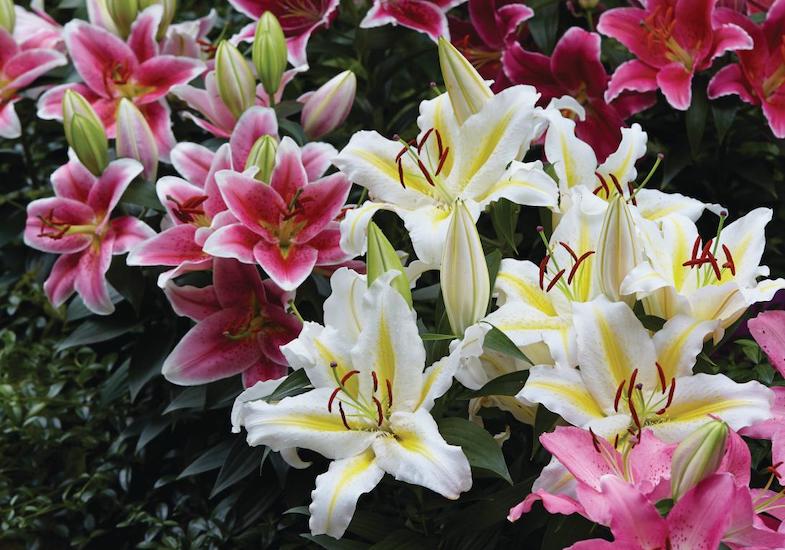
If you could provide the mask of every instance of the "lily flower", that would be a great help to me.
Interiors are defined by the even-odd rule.
[[[269,182],[260,182],[251,176],[228,170],[221,171],[216,176],[221,194],[229,210],[239,221],[217,229],[204,243],[204,251],[214,256],[234,258],[245,263],[258,263],[278,286],[286,290],[294,290],[309,276],[315,266],[334,265],[350,258],[340,247],[340,232],[335,218],[340,215],[351,185],[344,175],[339,173],[317,179],[308,174],[303,162],[302,152],[291,138],[285,137],[277,148],[276,163]]]
[[[725,66],[712,78],[708,88],[708,95],[711,99],[732,94],[739,96],[744,102],[755,105],[760,105],[774,135],[779,138],[785,137],[785,38],[785,1],[777,0],[770,8],[762,25],[757,25],[747,17],[739,13],[728,9],[718,10],[718,19],[743,28],[752,38],[753,46],[750,50],[737,52],[738,63]]]
[[[747,324],[749,330],[754,339],[766,354],[771,364],[781,375],[785,376],[785,311],[764,311],[748,321]]]
[[[141,164],[131,159],[122,159],[111,162],[98,179],[73,158],[53,173],[51,179],[55,192],[55,197],[39,199],[28,204],[24,240],[27,245],[38,250],[59,255],[43,288],[54,307],[59,307],[76,291],[89,309],[96,314],[107,315],[114,311],[105,276],[113,256],[128,252],[131,248],[154,234],[151,228],[133,216],[123,216],[112,219],[111,214],[129,184],[142,170]]]
[[[626,295],[634,293],[643,300],[647,313],[667,319],[681,313],[698,320],[716,320],[720,323],[714,338],[717,342],[724,330],[734,322],[754,303],[771,300],[777,291],[785,287],[785,279],[757,281],[759,277],[769,275],[768,267],[760,265],[765,243],[765,227],[772,218],[771,209],[759,208],[723,228],[724,215],[714,238],[703,241],[694,223],[683,216],[672,215],[660,220],[647,237],[652,244],[647,249],[648,259],[631,271],[623,282],[621,292]]]
[[[161,5],[154,5],[142,12],[133,24],[127,43],[105,30],[82,21],[72,21],[65,26],[65,41],[77,71],[83,79],[83,83],[70,83],[57,86],[44,93],[38,102],[38,116],[45,119],[62,120],[62,99],[66,89],[74,89],[89,101],[104,124],[109,138],[114,136],[117,107],[122,98],[130,99],[139,109],[155,136],[161,160],[168,161],[170,151],[176,142],[172,133],[169,107],[164,98],[173,86],[186,83],[204,72],[204,64],[196,59],[160,54],[156,34],[163,12]]]
[[[751,37],[738,25],[719,21],[715,16],[715,0],[667,0],[658,2],[648,2],[646,8],[629,7],[612,9],[603,13],[597,26],[598,32],[616,39],[629,49],[637,58],[626,62],[618,67],[611,78],[605,96],[607,101],[612,101],[624,91],[650,92],[660,89],[671,106],[680,110],[686,110],[691,104],[691,87],[693,75],[710,67],[714,59],[726,52],[750,49],[754,46]]]
[[[528,401],[541,404],[573,425],[591,429],[600,436],[612,438],[618,436],[621,444],[647,427],[664,442],[677,442],[715,416],[725,421],[732,429],[737,430],[771,417],[773,393],[759,382],[736,383],[723,375],[691,374],[692,368],[706,336],[716,328],[716,321],[701,322],[682,316],[671,319],[652,338],[627,305],[601,297],[591,302],[573,304],[579,369],[541,365],[531,368],[528,380],[518,396]]]
[[[23,49],[6,29],[0,27],[0,137],[8,139],[14,139],[21,136],[21,125],[13,104],[22,98],[17,94],[27,87],[40,77],[56,67],[67,64],[65,56],[56,50],[40,48]]]
[[[256,28],[256,21],[266,12],[271,12],[279,21],[286,37],[289,63],[296,68],[307,67],[306,47],[311,35],[319,29],[328,27],[336,16],[340,0],[299,0],[295,2],[283,2],[276,0],[230,0],[230,4],[236,9],[255,21],[245,27],[236,35],[232,38],[232,42],[247,41],[253,41]]]
[[[441,36],[449,40],[449,27],[446,14],[453,7],[463,4],[467,0],[374,0],[373,4],[360,24],[360,28],[372,28],[391,24],[395,26],[399,25],[425,34],[436,43]]]
[[[501,58],[505,74],[511,83],[532,85],[542,93],[541,105],[566,95],[573,97],[583,108],[583,115],[576,118],[576,132],[579,138],[591,146],[600,160],[604,160],[621,144],[624,121],[631,116],[652,106],[657,101],[653,92],[639,93],[627,92],[606,102],[605,95],[608,88],[608,75],[600,60],[600,35],[573,26],[565,32],[556,45],[550,57],[540,53],[527,51],[517,42],[512,43]]]
[[[333,292],[325,304],[325,326],[307,321],[299,337],[281,349],[293,368],[305,370],[314,388],[308,392],[273,403],[262,400],[245,401],[233,416],[246,428],[248,445],[268,445],[274,452],[299,447],[313,450],[333,460],[326,472],[318,476],[310,507],[310,528],[312,533],[341,537],[353,516],[358,498],[373,489],[387,472],[398,480],[425,487],[453,500],[472,486],[469,464],[461,448],[445,443],[430,412],[436,398],[444,394],[451,385],[455,362],[448,356],[424,371],[425,350],[418,333],[415,313],[388,281],[399,274],[394,270],[379,278],[368,288],[365,278],[342,267],[331,278]]]
[[[211,43],[207,40],[207,36],[215,25],[217,18],[216,10],[212,9],[206,16],[193,20],[185,21],[169,25],[164,39],[161,44],[161,53],[165,55],[171,55],[179,57],[189,57],[202,60],[210,65],[210,56],[214,53],[215,49]]]
[[[43,3],[32,1],[30,5],[30,11],[18,5],[14,5],[15,17],[15,23],[13,31],[13,36],[21,50],[38,49],[56,50],[64,54],[65,48],[63,36],[63,27],[43,10]]]
[[[410,143],[387,139],[375,132],[363,131],[356,133],[334,162],[353,182],[368,189],[371,200],[348,212],[341,226],[343,249],[358,256],[364,251],[367,224],[378,209],[393,210],[403,219],[419,259],[434,266],[440,263],[448,226],[458,201],[463,200],[475,220],[487,205],[502,198],[525,205],[556,207],[557,191],[554,181],[543,171],[540,161],[523,163],[516,160],[522,147],[526,150],[530,141],[539,135],[543,123],[539,110],[534,108],[538,95],[532,87],[516,86],[488,99],[480,109],[459,126],[448,93],[422,103],[418,120],[420,134]]]
[[[284,292],[268,279],[263,282],[256,267],[228,259],[216,259],[213,264],[213,285],[201,288],[168,284],[164,289],[176,313],[193,319],[197,323],[180,341],[164,362],[161,372],[168,381],[181,385],[198,385],[241,374],[244,387],[252,387],[256,382],[280,378],[289,369],[279,347],[295,339],[303,325],[295,316],[286,312],[286,305],[294,296],[290,293]]]

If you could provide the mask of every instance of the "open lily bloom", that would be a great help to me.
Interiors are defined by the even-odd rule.
[[[260,182],[250,175],[228,170],[221,171],[216,176],[221,194],[229,210],[238,221],[217,229],[204,243],[204,251],[213,256],[234,258],[245,263],[258,263],[279,286],[286,290],[294,290],[309,276],[315,266],[335,265],[350,258],[340,247],[340,233],[336,219],[341,213],[351,185],[342,173],[319,178],[306,170],[300,148],[286,136],[278,147],[275,166],[268,183]]]
[[[771,300],[776,292],[785,287],[785,279],[757,281],[759,277],[769,275],[768,267],[760,265],[765,243],[765,227],[771,219],[771,209],[759,208],[723,228],[718,237],[703,242],[693,222],[683,216],[675,215],[664,218],[648,237],[652,245],[647,253],[649,260],[636,267],[622,283],[623,294],[636,293],[641,298],[648,313],[667,319],[681,313],[698,320],[718,320],[720,324],[714,340],[722,337],[722,330],[734,322],[754,303]]]
[[[418,120],[420,135],[409,144],[387,139],[375,132],[362,131],[355,134],[334,162],[353,182],[368,189],[371,200],[348,212],[341,226],[341,242],[346,251],[355,255],[364,253],[367,224],[378,209],[393,210],[403,219],[419,259],[434,266],[440,265],[447,230],[457,200],[462,199],[476,220],[484,206],[503,197],[524,205],[556,207],[558,193],[555,183],[543,170],[540,162],[523,163],[516,160],[521,149],[526,150],[530,142],[540,135],[543,124],[539,109],[534,106],[539,96],[532,87],[516,86],[490,98],[476,114],[470,116],[459,126],[447,93],[422,103]]]
[[[451,8],[463,4],[467,0],[374,0],[373,4],[360,24],[361,28],[372,28],[390,24],[403,26],[425,34],[434,41],[443,36],[449,39],[449,29],[446,14]]]
[[[204,72],[205,65],[197,59],[160,54],[156,34],[162,15],[162,6],[156,4],[146,9],[134,22],[127,42],[99,27],[77,20],[68,23],[65,28],[65,38],[69,54],[84,82],[59,85],[47,91],[39,100],[38,116],[45,119],[62,120],[62,98],[67,89],[74,89],[87,99],[103,122],[108,136],[113,138],[115,131],[115,117],[119,100],[124,97],[132,100],[142,113],[155,137],[161,159],[168,162],[170,149],[176,144],[171,127],[170,110],[165,98],[173,86],[186,83]]]
[[[244,402],[234,419],[247,429],[249,445],[266,445],[276,451],[297,447],[311,449],[333,460],[327,472],[317,477],[311,507],[310,528],[312,533],[341,537],[352,518],[359,496],[374,489],[386,472],[401,481],[423,486],[453,500],[471,487],[471,475],[468,461],[459,447],[448,445],[439,433],[437,425],[429,412],[435,400],[451,386],[455,363],[449,356],[425,370],[425,350],[418,333],[415,313],[389,282],[397,273],[392,271],[378,278],[368,289],[365,277],[343,268],[337,271],[331,279],[333,293],[325,303],[325,326],[307,321],[300,336],[282,349],[291,366],[304,369],[314,387],[311,391],[273,403],[262,400]]]
[[[755,340],[766,354],[772,366],[779,371],[781,375],[785,376],[785,311],[775,310],[762,312],[747,322],[748,329]]]
[[[111,214],[129,184],[142,170],[141,164],[132,159],[122,159],[111,162],[98,179],[76,160],[72,159],[53,173],[51,179],[56,196],[37,200],[30,203],[27,210],[28,217],[24,234],[25,243],[30,247],[49,253],[60,254],[44,286],[48,298],[55,307],[59,307],[76,291],[89,309],[98,314],[111,314],[114,310],[105,276],[113,255],[124,254],[137,244],[154,235],[153,230],[132,215],[111,219]]]
[[[166,34],[161,44],[161,53],[165,55],[172,55],[182,57],[190,57],[203,60],[209,64],[209,59],[215,48],[206,38],[216,23],[217,17],[216,11],[212,8],[206,16],[193,20],[172,24],[167,27]]]
[[[540,403],[573,425],[591,429],[599,435],[612,439],[617,436],[622,443],[645,428],[651,429],[657,437],[667,442],[676,442],[714,416],[724,419],[731,428],[737,430],[771,417],[773,393],[759,382],[736,383],[724,375],[690,374],[696,357],[702,348],[704,338],[715,329],[717,321],[696,321],[685,316],[672,317],[652,338],[627,305],[601,297],[591,302],[573,304],[573,318],[577,339],[579,369],[559,366],[535,366],[519,396],[529,402]]]
[[[289,368],[279,348],[299,335],[302,324],[296,317],[286,312],[286,305],[294,296],[281,290],[269,280],[262,281],[257,268],[229,259],[216,259],[213,264],[213,285],[201,288],[168,284],[165,291],[175,311],[198,322],[180,341],[164,362],[162,373],[169,381],[182,385],[194,385],[207,383],[241,373],[244,386],[249,387],[260,381],[281,378]]]
[[[64,55],[53,49],[36,48],[26,49],[16,42],[15,38],[3,28],[0,28],[0,137],[8,139],[15,139],[21,135],[21,125],[13,104],[20,99],[17,93],[26,88],[38,78],[56,67],[64,65],[68,62]]]
[[[65,47],[63,35],[63,28],[43,10],[43,2],[40,6],[35,0],[30,3],[30,12],[19,5],[14,6],[16,20],[13,32],[13,37],[21,49],[52,49],[65,53]]]
[[[760,27],[747,17],[735,11],[724,9],[717,12],[718,19],[737,25],[745,30],[752,38],[754,46],[751,50],[737,52],[739,63],[725,66],[712,78],[708,90],[709,97],[714,98],[732,94],[739,96],[743,101],[755,105],[761,105],[764,113],[775,136],[779,138],[785,137],[785,45],[782,38],[785,34],[785,1],[779,0],[771,6],[763,23]]]
[[[709,68],[713,60],[727,51],[736,51],[753,48],[752,39],[742,28],[734,24],[717,21],[714,16],[716,0],[649,0],[644,8],[633,7],[612,9],[603,13],[597,26],[599,32],[616,39],[626,46],[637,58],[624,63],[616,69],[608,86],[605,99],[611,101],[627,90],[650,92],[660,89],[671,106],[684,111],[691,105],[691,87],[693,75],[697,72]]]
[[[279,22],[286,38],[289,62],[296,68],[307,67],[306,47],[311,35],[318,29],[328,27],[337,14],[339,0],[299,0],[295,2],[283,2],[276,0],[230,0],[230,4],[239,11],[255,21],[268,11],[275,15]],[[232,38],[233,42],[253,40],[256,26],[255,22],[248,25]]]

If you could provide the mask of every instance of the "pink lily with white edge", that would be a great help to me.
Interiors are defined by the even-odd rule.
[[[197,59],[160,54],[156,34],[162,15],[162,6],[155,5],[146,9],[134,22],[127,43],[102,28],[78,20],[68,23],[65,28],[65,38],[69,53],[83,82],[64,84],[48,90],[38,101],[38,116],[45,119],[62,120],[62,98],[66,89],[75,89],[89,101],[104,124],[109,138],[115,134],[115,119],[118,103],[123,96],[133,101],[145,118],[155,137],[161,159],[168,162],[170,150],[176,143],[171,127],[170,110],[165,98],[173,86],[186,83],[204,72],[205,65]]]
[[[88,308],[95,313],[105,315],[112,313],[114,309],[105,277],[113,255],[123,254],[155,233],[151,228],[133,216],[110,217],[128,184],[143,170],[141,164],[132,159],[122,159],[111,162],[100,177],[96,178],[73,158],[53,173],[51,180],[55,191],[55,197],[35,200],[28,205],[24,241],[28,246],[45,252],[60,254],[43,286],[48,298],[55,307],[62,305],[74,292],[78,293]]]
[[[257,382],[280,378],[288,369],[287,363],[279,348],[299,335],[302,324],[295,316],[286,312],[287,303],[293,298],[293,294],[284,292],[269,280],[262,281],[257,268],[229,259],[216,259],[213,263],[213,285],[201,288],[168,284],[165,288],[166,294],[176,313],[191,318],[197,323],[182,339],[164,362],[162,373],[170,382],[182,385],[198,385],[240,374],[245,388],[252,386]]]
[[[425,34],[435,42],[442,36],[449,40],[449,27],[446,14],[450,9],[466,2],[466,0],[374,0],[374,3],[360,24],[360,28],[372,28],[390,24],[403,26]]]
[[[19,5],[14,6],[16,19],[13,36],[20,48],[24,50],[41,48],[56,50],[62,53],[66,52],[63,35],[63,27],[44,11],[42,2],[36,2],[35,0],[30,3],[30,12]]]

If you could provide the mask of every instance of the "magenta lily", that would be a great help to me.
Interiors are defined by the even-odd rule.
[[[311,35],[318,29],[328,27],[337,14],[339,0],[230,0],[230,4],[239,11],[255,21],[259,19],[263,13],[269,11],[275,15],[283,29],[287,44],[289,62],[296,68],[307,66],[306,46]],[[232,42],[253,40],[256,22],[248,25],[232,38]]]
[[[65,26],[65,38],[70,57],[84,82],[60,85],[46,92],[39,101],[38,114],[43,119],[62,119],[62,98],[66,89],[74,89],[84,96],[91,104],[104,124],[109,137],[114,137],[117,106],[122,97],[131,99],[146,119],[155,137],[161,159],[168,162],[170,150],[176,142],[171,128],[170,109],[164,98],[173,86],[186,83],[204,72],[205,65],[197,59],[159,54],[159,46],[155,39],[162,12],[161,6],[155,5],[146,9],[133,24],[127,43],[104,29],[81,21],[72,21]]]
[[[276,287],[270,280],[262,281],[256,267],[227,259],[216,259],[213,268],[213,285],[202,288],[188,286],[180,287],[170,284],[164,289],[176,313],[198,322],[182,339],[164,362],[162,373],[171,382],[182,385],[198,385],[229,377],[241,373],[244,386],[248,388],[257,382],[282,377],[288,369],[286,361],[279,348],[297,337],[303,324],[294,316],[285,312],[286,303],[294,297]]]
[[[31,84],[38,78],[56,67],[67,64],[67,59],[57,50],[39,48],[23,49],[5,29],[0,28],[0,137],[8,139],[15,139],[21,135],[21,125],[13,104],[20,99],[18,92]]]
[[[52,49],[65,53],[65,48],[63,36],[63,27],[60,25],[40,8],[36,6],[36,2],[31,2],[31,12],[19,6],[15,6],[16,23],[14,27],[13,36],[21,50],[38,49]]]
[[[743,101],[755,105],[760,105],[774,135],[779,138],[785,138],[785,0],[777,0],[771,7],[763,24],[759,26],[740,13],[728,9],[718,10],[718,19],[743,28],[752,38],[754,46],[751,50],[737,52],[739,63],[727,65],[714,76],[709,85],[708,94],[711,99],[732,94],[739,96]]]
[[[278,286],[286,290],[294,290],[306,279],[315,266],[334,265],[350,259],[340,246],[340,230],[336,217],[340,215],[351,185],[346,176],[340,173],[317,179],[318,175],[309,174],[304,164],[303,154],[292,139],[286,137],[281,142],[277,151],[275,167],[271,175],[269,185],[258,181],[247,175],[232,171],[221,171],[217,175],[218,186],[230,212],[238,219],[238,223],[219,228],[205,241],[204,250],[213,256],[234,258],[245,263],[258,263]]]
[[[96,178],[76,160],[72,159],[53,173],[51,179],[56,197],[35,200],[28,205],[24,241],[29,247],[60,255],[43,287],[54,307],[59,307],[75,292],[79,294],[87,307],[95,313],[105,315],[114,311],[105,276],[113,255],[123,254],[155,233],[151,228],[133,216],[122,216],[111,220],[111,214],[128,185],[142,170],[141,164],[132,159],[122,159],[111,162],[100,177]]]
[[[477,70],[484,79],[493,80],[492,91],[499,92],[512,84],[503,72],[502,59],[505,52],[518,42],[519,26],[534,15],[534,11],[522,3],[509,0],[469,0],[469,21],[449,16],[449,29],[452,43]]]
[[[748,321],[748,328],[753,337],[767,355],[772,365],[779,371],[781,375],[785,376],[785,311],[772,311],[761,312],[755,318]]]
[[[518,43],[512,44],[502,58],[505,74],[514,84],[529,84],[535,86],[542,95],[540,101],[543,106],[553,99],[568,95],[576,99],[585,110],[585,116],[576,120],[576,134],[581,140],[590,144],[595,151],[600,162],[617,149],[621,141],[621,132],[625,119],[653,105],[656,100],[654,93],[624,93],[607,102],[608,76],[600,60],[600,35],[573,26],[561,37],[550,57],[526,50]]]
[[[691,103],[691,88],[692,78],[695,73],[709,68],[715,58],[727,51],[750,49],[753,45],[751,37],[738,25],[720,22],[714,17],[716,0],[647,0],[645,9],[632,7],[612,9],[602,14],[597,27],[601,33],[619,40],[638,58],[624,63],[616,69],[608,86],[605,98],[610,102],[626,90],[648,92],[660,89],[671,106],[680,110],[686,110]]]
[[[435,42],[442,36],[449,39],[450,31],[446,15],[450,9],[466,2],[466,0],[374,0],[373,4],[360,25],[363,28],[372,28],[390,24],[403,26],[425,34]]]
[[[775,475],[782,484],[785,480],[785,387],[771,387],[776,397],[772,408],[773,418],[743,429],[740,434],[750,437],[770,440],[772,448],[772,462],[771,473]],[[776,500],[779,505],[783,495],[781,495]],[[781,341],[778,346],[782,347]]]

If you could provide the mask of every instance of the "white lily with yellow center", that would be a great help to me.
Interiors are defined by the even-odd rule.
[[[715,341],[722,337],[723,331],[740,317],[751,304],[771,300],[776,292],[785,287],[785,280],[758,279],[769,275],[768,267],[760,265],[765,245],[765,228],[772,217],[772,210],[765,208],[758,208],[723,228],[724,216],[717,235],[705,241],[701,238],[694,223],[688,217],[676,215],[664,218],[648,229],[646,238],[651,244],[647,249],[648,260],[637,266],[625,279],[622,285],[622,294],[635,294],[642,300],[647,313],[666,319],[682,314],[697,320],[718,320],[720,325],[714,335]]]
[[[652,337],[627,305],[601,297],[591,302],[574,304],[574,319],[580,368],[535,366],[519,396],[527,401],[541,404],[573,425],[588,429],[619,444],[624,444],[631,435],[638,436],[643,429],[651,429],[657,437],[667,442],[678,442],[713,417],[720,417],[735,431],[770,417],[774,395],[770,390],[758,382],[737,383],[723,375],[691,374],[695,358],[702,348],[704,337],[715,329],[716,321],[697,322],[685,316],[676,316]]]
[[[333,293],[325,303],[325,326],[306,321],[300,337],[281,348],[291,367],[304,369],[314,387],[311,391],[273,403],[262,400],[244,401],[233,413],[233,420],[246,428],[249,445],[266,445],[276,451],[287,451],[296,447],[311,449],[333,460],[326,473],[318,475],[312,497],[310,527],[312,533],[341,537],[348,526],[360,495],[372,490],[387,472],[397,479],[428,488],[450,499],[455,499],[472,485],[469,463],[459,447],[448,445],[439,433],[436,422],[429,412],[435,400],[450,387],[456,361],[449,356],[424,371],[425,351],[417,330],[416,315],[397,291],[388,282],[399,273],[391,271],[380,277],[368,288],[365,277],[343,268],[337,271],[331,279]]]

